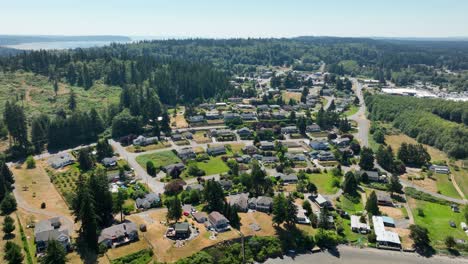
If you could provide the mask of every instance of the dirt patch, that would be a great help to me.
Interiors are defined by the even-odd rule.
[[[254,236],[252,235],[261,236],[273,236],[277,234],[273,226],[272,219],[271,215],[266,214],[261,212],[249,212],[247,213],[239,213],[241,220],[241,232],[246,236]],[[259,227],[259,230],[254,230],[255,225]]]
[[[412,249],[413,241],[409,236],[410,235],[410,231],[409,229],[397,228],[385,228],[389,231],[392,231],[397,233],[399,236],[401,240],[401,244],[403,249]]]
[[[399,149],[402,143],[417,144],[419,143],[414,139],[404,134],[399,134],[397,135],[389,135],[385,136],[385,142],[392,147],[393,150],[396,151]],[[448,160],[448,159],[447,155],[443,152],[433,147],[426,145],[422,144],[427,148],[427,150],[430,155],[432,160]]]
[[[17,189],[19,197],[30,207],[34,209],[41,210],[41,205],[44,201],[46,205],[46,211],[67,216],[70,220],[74,220],[67,205],[55,187],[51,182],[49,177],[42,166],[44,166],[43,162],[38,161],[36,164],[36,168],[32,169],[26,169],[25,164],[18,168],[14,167],[11,169],[15,179],[15,185]]]
[[[164,237],[164,235],[168,227],[165,223],[167,210],[163,209],[126,217],[138,225],[143,223],[147,225],[147,232],[142,234],[141,240],[146,240],[152,248],[158,261],[165,262],[173,262],[181,258],[187,257],[207,247],[223,241],[238,238],[239,236],[238,232],[234,230],[218,234],[215,240],[210,239],[210,234],[203,225],[196,222],[191,218],[184,217],[178,222],[188,221],[189,224],[193,225],[199,230],[200,234],[195,238],[189,241],[185,241],[184,246],[180,247],[175,247],[175,241]]]
[[[410,177],[415,177],[415,175],[411,174],[405,174],[401,176],[401,178],[414,184],[428,191],[435,193],[437,193],[438,189],[437,187],[437,183],[435,180],[428,178],[427,177],[421,180],[414,180],[416,179],[410,180]]]
[[[176,117],[170,116],[171,120],[170,122],[173,127],[178,129],[181,128],[185,128],[189,127],[189,125],[185,118],[182,114],[177,114]]]
[[[405,217],[401,209],[399,208],[393,207],[379,206],[379,208],[380,212],[386,215],[395,219],[402,219]]]

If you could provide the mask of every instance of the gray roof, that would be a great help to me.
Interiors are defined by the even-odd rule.
[[[176,232],[188,232],[189,230],[189,223],[187,222],[182,222],[180,223],[176,223],[174,227],[174,228]]]
[[[64,236],[69,237],[69,233],[68,229],[64,228],[60,228],[61,225],[59,217],[55,217],[50,219],[39,221],[35,226],[34,233],[36,242],[43,241],[55,240],[59,240],[60,237]]]
[[[48,163],[53,167],[55,168],[59,168],[69,164],[73,163],[75,160],[72,155],[66,152],[62,152],[55,155],[54,155],[48,159]]]
[[[129,233],[135,232],[139,232],[138,231],[136,224],[132,222],[126,222],[121,224],[120,224],[109,227],[102,230],[101,234],[98,239],[98,243],[100,243],[105,240],[107,239],[111,239],[119,237],[122,237]]]
[[[216,224],[220,222],[230,223],[229,222],[229,221],[225,216],[220,213],[216,211],[212,211],[208,216],[209,221],[212,223]]]
[[[142,208],[142,207],[147,209],[152,207],[154,203],[156,203],[160,202],[160,198],[158,194],[154,193],[148,193],[150,194],[146,194],[145,197],[136,199],[136,204],[138,208]]]
[[[258,198],[257,196],[256,203],[258,205],[268,206],[271,205],[273,202],[273,198],[265,196],[259,196]]]
[[[240,209],[244,210],[247,208],[249,199],[248,196],[250,195],[247,193],[240,193],[242,194],[235,195],[230,197],[229,203],[232,207],[233,205],[237,206]]]

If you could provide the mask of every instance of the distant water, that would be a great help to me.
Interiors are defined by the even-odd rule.
[[[5,47],[24,50],[38,50],[42,49],[47,50],[54,50],[54,49],[58,50],[67,49],[82,48],[99,47],[108,45],[117,41],[58,41],[56,42],[44,42],[24,43],[13,45],[5,45]],[[117,42],[120,43],[128,43],[126,42]]]

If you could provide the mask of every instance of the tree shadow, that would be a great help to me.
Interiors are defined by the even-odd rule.
[[[448,249],[449,254],[453,256],[460,256],[460,252],[456,249],[455,249],[451,248],[453,249]]]
[[[10,240],[15,238],[16,236],[16,235],[12,233],[10,234],[6,234],[3,236],[3,240]]]
[[[416,248],[416,253],[424,257],[432,257],[436,252],[434,248],[430,246],[425,246],[427,247]]]
[[[331,247],[333,248],[329,248],[328,251],[331,255],[337,258],[340,258],[341,256],[341,255],[337,247]]]

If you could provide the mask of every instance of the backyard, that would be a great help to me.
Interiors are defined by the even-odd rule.
[[[329,173],[325,173],[324,172],[317,174],[315,173],[311,174],[307,174],[309,181],[315,184],[317,186],[319,194],[333,194],[337,192],[339,183],[339,179],[333,176]]]
[[[216,174],[225,173],[229,171],[229,167],[225,164],[221,158],[222,157],[210,157],[210,159],[205,161],[195,162],[199,169],[201,169],[205,171],[206,175],[211,175]]]

